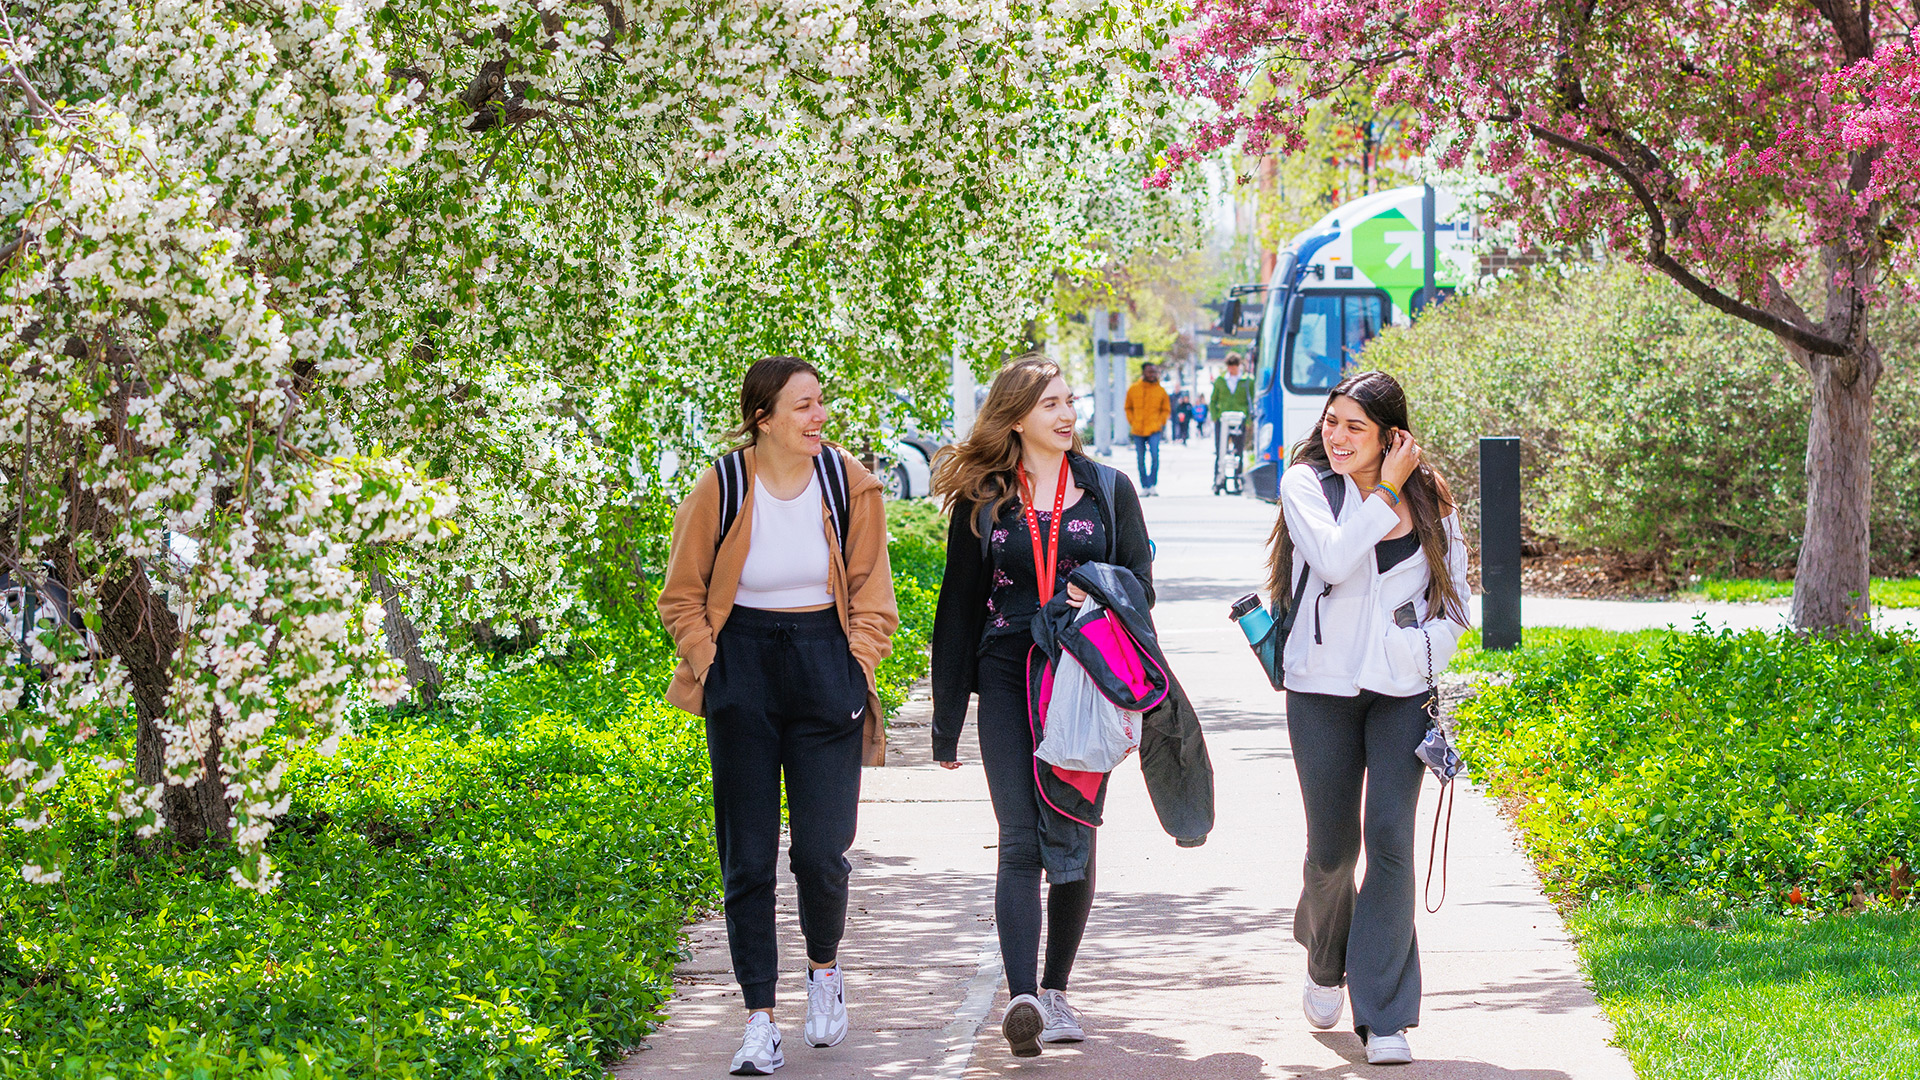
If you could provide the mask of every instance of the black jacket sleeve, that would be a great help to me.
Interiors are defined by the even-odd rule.
[[[977,683],[978,649],[985,622],[990,580],[981,552],[980,538],[973,534],[972,521],[977,511],[973,504],[958,500],[954,506],[950,524],[946,567],[937,602],[931,647],[931,686],[933,703],[932,748],[935,761],[957,761],[957,748],[970,697]]]
[[[1156,602],[1152,577],[1152,550],[1141,504],[1131,479],[1121,473],[1115,486],[1114,505],[1111,510],[1116,535],[1115,562],[1131,571],[1139,580],[1144,589],[1149,609]]]

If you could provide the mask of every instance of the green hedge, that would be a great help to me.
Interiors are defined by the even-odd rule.
[[[880,699],[890,715],[904,703],[911,686],[929,670],[931,633],[939,586],[945,567],[946,520],[931,499],[890,501],[888,505],[889,551],[901,624],[893,639],[893,653],[882,663],[878,675]]]
[[[1628,564],[1731,576],[1791,575],[1804,519],[1808,381],[1770,335],[1707,308],[1664,279],[1617,265],[1517,278],[1447,304],[1412,327],[1392,330],[1368,347],[1367,363],[1396,374],[1411,395],[1415,427],[1433,459],[1464,498],[1470,526],[1477,521],[1477,440],[1484,435],[1519,435],[1523,438],[1524,518],[1534,531],[1581,548],[1597,548]],[[1876,573],[1901,574],[1920,562],[1920,381],[1920,313],[1898,307],[1879,316],[1875,332],[1888,364],[1876,397],[1872,542]]]
[[[290,811],[269,845],[284,883],[264,899],[228,884],[221,854],[141,853],[142,845],[98,815],[100,777],[82,764],[62,792],[61,811],[76,853],[63,887],[30,887],[11,874],[0,886],[0,978],[10,989],[0,1000],[0,1075],[26,1077],[587,1077],[646,1032],[669,990],[679,927],[717,888],[709,825],[707,768],[699,721],[661,704],[651,680],[586,660],[501,680],[487,689],[484,708],[371,718],[331,759],[296,753],[289,764]]]
[[[102,815],[106,785],[90,758],[102,749],[130,758],[131,730],[104,731],[84,754],[71,749],[55,815],[75,853],[64,885],[47,888],[0,876],[0,1077],[231,1080],[593,1078],[652,1027],[669,993],[683,923],[719,899],[710,820],[710,781],[702,723],[662,702],[672,653],[650,612],[621,601],[577,637],[571,657],[496,678],[468,696],[477,706],[369,712],[333,758],[301,752],[289,756],[290,809],[268,845],[284,882],[263,898],[228,884],[221,854],[152,850]],[[877,681],[891,709],[923,673],[945,537],[927,505],[896,504],[894,556],[903,623]],[[0,831],[0,857],[17,861],[18,831]]]
[[[1661,645],[1637,639],[1599,650],[1579,643],[1529,650],[1514,658],[1511,683],[1490,686],[1458,710],[1460,744],[1471,768],[1499,797],[1509,798],[1550,891],[1565,901],[1638,890],[1769,906],[1832,910],[1859,904],[1910,899],[1920,858],[1920,641],[1900,635],[1825,637],[1701,631],[1673,635]]]

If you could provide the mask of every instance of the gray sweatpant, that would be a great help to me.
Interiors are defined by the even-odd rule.
[[[1364,691],[1353,697],[1287,691],[1287,720],[1293,756],[1302,791],[1309,833],[1303,890],[1294,918],[1295,938],[1307,949],[1309,976],[1322,987],[1347,983],[1355,1030],[1364,1038],[1370,1030],[1388,1035],[1418,1025],[1421,978],[1415,927],[1415,821],[1425,766],[1413,754],[1426,731],[1425,695],[1390,697]],[[1366,876],[1356,891],[1355,872],[1363,841],[1367,857]]]

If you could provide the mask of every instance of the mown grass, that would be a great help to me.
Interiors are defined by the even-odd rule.
[[[1821,639],[1788,633],[1529,631],[1527,648],[1505,653],[1464,650],[1456,670],[1505,670],[1511,678],[1458,709],[1456,726],[1470,770],[1509,806],[1551,895],[1562,904],[1601,1003],[1642,1080],[1799,1080],[1920,1075],[1920,908],[1915,905],[1914,872],[1920,853],[1920,641],[1896,634]]]
[[[1754,910],[1727,910],[1668,897],[1626,895],[1599,898],[1574,910],[1568,919],[1600,999],[1642,1080],[1851,1080],[1920,1076],[1920,910],[1890,911],[1809,919]]]
[[[1608,651],[1626,649],[1642,652],[1657,648],[1673,637],[1674,631],[1663,629],[1622,632],[1587,628],[1527,627],[1523,630],[1521,647],[1517,649],[1488,651],[1481,647],[1481,631],[1476,627],[1461,637],[1460,646],[1448,670],[1458,672],[1494,672],[1511,670],[1516,664],[1568,646],[1575,646],[1594,651]]]
[[[1725,602],[1755,602],[1788,599],[1792,596],[1793,584],[1792,580],[1706,578],[1681,594],[1683,597]],[[1872,578],[1868,597],[1872,605],[1891,608],[1920,608],[1920,578]]]

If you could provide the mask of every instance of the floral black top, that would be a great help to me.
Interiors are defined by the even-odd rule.
[[[1032,542],[1020,504],[1016,500],[995,524],[990,539],[992,576],[982,643],[997,637],[1031,633],[1031,621],[1040,608]],[[1064,591],[1070,571],[1085,563],[1103,561],[1108,556],[1105,529],[1095,498],[1084,492],[1080,500],[1063,510],[1054,591]],[[1051,507],[1036,512],[1043,545],[1051,532]]]

